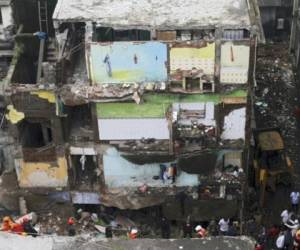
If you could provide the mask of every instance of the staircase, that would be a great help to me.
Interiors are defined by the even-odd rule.
[[[50,38],[47,42],[46,57],[46,61],[50,63],[56,63],[57,61],[57,53],[56,49],[55,44]]]

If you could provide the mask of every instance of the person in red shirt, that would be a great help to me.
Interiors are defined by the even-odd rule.
[[[263,245],[259,244],[255,244],[255,250],[264,250],[264,249]]]
[[[13,221],[9,216],[5,216],[3,219],[3,223],[2,226],[1,231],[14,232],[12,233],[22,234],[24,233],[24,229],[22,225],[20,224],[18,224],[14,222]]]
[[[276,239],[278,238],[280,231],[280,230],[279,226],[275,225],[273,225],[267,232],[267,240],[270,242],[271,246],[271,247],[275,248]]]
[[[6,216],[3,218],[2,228],[1,226],[1,231],[11,231],[11,221],[10,217]]]

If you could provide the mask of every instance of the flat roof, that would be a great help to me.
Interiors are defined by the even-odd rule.
[[[250,28],[251,25],[250,20],[248,0],[163,0],[103,0],[99,1],[91,0],[58,0],[53,16],[53,21],[68,22],[83,22],[90,21],[97,22],[99,26],[111,27],[118,29],[129,29],[133,28],[148,29],[185,29],[211,27],[229,27]]]

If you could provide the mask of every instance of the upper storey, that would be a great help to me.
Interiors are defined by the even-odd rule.
[[[223,27],[250,28],[251,24],[249,11],[251,6],[249,5],[248,0],[174,0],[106,0],[99,1],[91,0],[58,0],[57,6],[53,15],[53,20],[57,22],[86,22],[90,21],[95,22],[100,26],[109,27],[116,29],[134,29],[136,28],[149,30],[154,29],[169,29],[173,30],[178,29],[191,29]]]

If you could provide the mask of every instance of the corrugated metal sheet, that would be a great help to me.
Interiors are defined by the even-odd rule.
[[[168,126],[168,121],[165,119],[98,119],[98,124],[99,130],[100,140],[138,140],[144,138],[152,138],[160,140],[168,140],[170,136]]]
[[[111,27],[118,29],[126,29],[139,27],[141,29],[177,29],[196,28],[211,26],[229,26],[250,27],[250,19],[248,11],[247,0],[178,0],[174,1],[166,0],[103,0],[99,1],[91,0],[59,0],[53,15],[53,20],[64,21],[96,21],[100,26]]]

